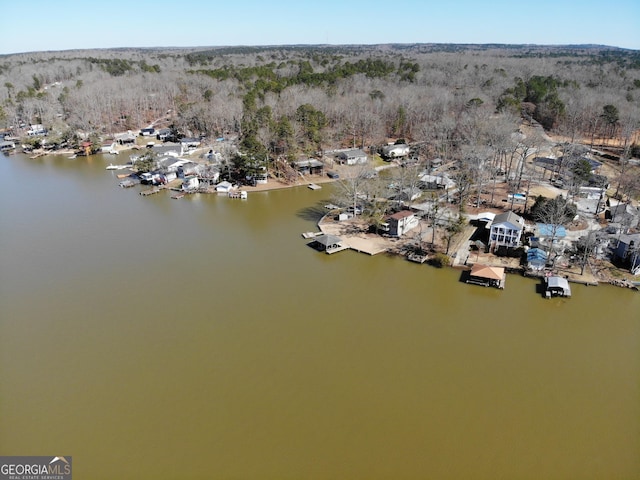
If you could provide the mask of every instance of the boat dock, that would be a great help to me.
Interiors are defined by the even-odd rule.
[[[242,199],[247,199],[247,192],[243,190],[241,191],[234,191],[228,192],[228,196],[229,198]]]
[[[321,186],[313,183],[309,183],[311,184],[308,184],[308,188],[309,188],[313,190],[318,190],[322,188]]]
[[[162,189],[158,187],[154,187],[149,189],[141,191],[140,194],[140,195],[145,196],[147,196],[159,193]]]

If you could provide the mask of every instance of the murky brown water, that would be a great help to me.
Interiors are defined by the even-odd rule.
[[[163,194],[142,198],[135,189],[119,190],[115,176],[103,168],[111,159],[0,157],[0,455],[73,455],[75,478],[108,479],[497,479],[629,479],[640,477],[640,294],[612,287],[573,287],[573,298],[545,300],[535,293],[535,281],[510,275],[504,292],[458,283],[459,272],[413,264],[400,259],[343,252],[329,257],[307,248],[300,234],[315,227],[317,206],[327,202],[329,186],[315,192],[305,188],[254,194],[246,202],[208,195],[174,200]]]

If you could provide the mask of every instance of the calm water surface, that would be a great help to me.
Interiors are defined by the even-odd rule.
[[[509,275],[504,292],[461,284],[458,271],[436,269],[394,258],[345,252],[330,256],[311,251],[299,234],[313,228],[331,190],[292,189],[250,194],[248,201],[201,195],[175,201],[165,194],[142,198],[136,189],[119,189],[114,172],[103,169],[113,158],[68,159],[60,156],[37,159],[17,155],[0,158],[0,455],[72,455],[76,479],[563,479],[631,479],[640,477],[640,294],[608,286],[574,287],[571,300],[540,298],[532,280]]]

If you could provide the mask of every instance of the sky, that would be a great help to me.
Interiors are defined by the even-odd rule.
[[[171,0],[30,0],[26,2],[15,0],[0,0],[2,23],[0,27],[0,54],[78,49],[126,47],[196,47],[250,45],[421,43],[524,44],[553,45],[580,44],[598,44],[640,50],[640,0],[544,0],[524,1],[502,0],[313,0]]]

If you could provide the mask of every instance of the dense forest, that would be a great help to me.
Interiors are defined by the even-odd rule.
[[[0,127],[20,137],[31,124],[42,124],[49,132],[47,145],[68,144],[89,138],[102,139],[120,132],[135,131],[150,124],[173,128],[178,135],[207,137],[236,136],[244,153],[262,158],[294,158],[330,148],[345,147],[366,148],[400,138],[421,146],[420,155],[452,159],[481,155],[496,158],[513,148],[512,138],[523,118],[571,142],[611,147],[623,158],[638,154],[635,135],[640,125],[640,52],[601,46],[453,45],[417,44],[413,45],[264,47],[84,50],[17,54],[0,56]]]

